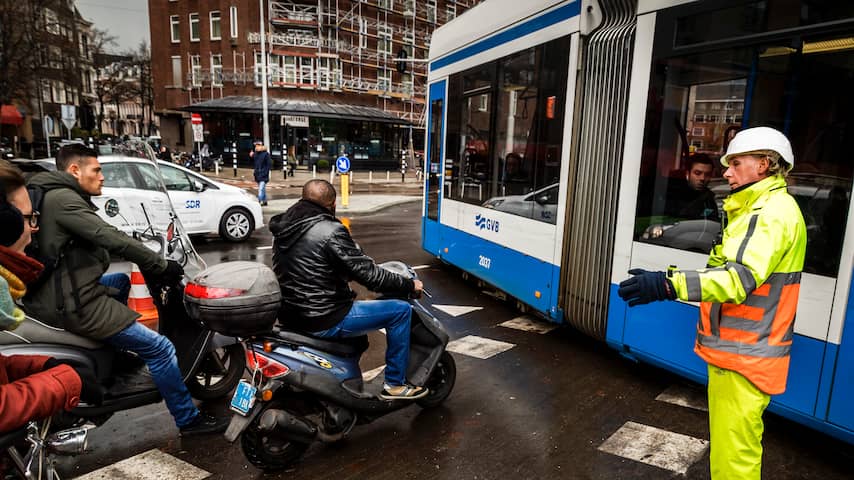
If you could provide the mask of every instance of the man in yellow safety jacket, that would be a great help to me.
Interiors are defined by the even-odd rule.
[[[784,393],[786,385],[795,316],[806,245],[806,229],[800,209],[787,190],[786,176],[795,162],[790,143],[781,132],[766,126],[742,130],[733,138],[721,160],[731,192],[722,205],[727,218],[720,242],[710,252],[707,268],[699,270],[679,270],[672,268],[666,273],[633,269],[628,272],[633,276],[621,283],[618,292],[630,307],[659,300],[701,301],[695,352],[708,363],[708,390],[711,443],[710,462],[712,479],[759,479],[761,475],[763,413],[772,395]]]

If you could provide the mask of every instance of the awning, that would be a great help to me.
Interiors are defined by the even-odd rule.
[[[300,115],[319,118],[329,118],[409,125],[410,122],[382,109],[357,105],[325,103],[310,100],[271,98],[268,101],[268,113],[275,115]],[[209,100],[180,108],[180,110],[196,113],[250,113],[257,114],[262,112],[262,106],[261,97],[243,96],[229,96],[218,99]]]
[[[15,106],[11,105],[2,105],[0,108],[0,124],[21,125],[24,121],[23,117],[19,110]]]

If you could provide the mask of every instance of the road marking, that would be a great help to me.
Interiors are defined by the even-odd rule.
[[[432,266],[430,265],[420,265],[412,267],[413,270],[419,270],[429,268]]]
[[[270,250],[274,247],[272,245],[270,246],[263,246],[257,247],[257,250]]]
[[[548,323],[541,321],[530,315],[525,315],[503,322],[499,326],[530,332],[541,334],[547,333],[557,328],[557,325]]]
[[[702,411],[708,411],[707,397],[704,390],[691,388],[681,385],[672,385],[656,397],[656,400]]]
[[[477,336],[470,335],[465,337],[449,342],[447,346],[447,351],[466,355],[480,359],[488,359],[498,354],[513,348],[515,344],[490,339]]]
[[[157,449],[153,449],[137,455],[79,477],[75,480],[102,480],[125,478],[139,480],[200,480],[208,477],[212,474]]]
[[[378,367],[363,373],[363,382],[369,382],[371,381],[384,371],[386,365],[382,365]]]
[[[708,441],[629,421],[597,448],[601,451],[661,468],[684,475],[689,467],[701,459],[709,445]]]
[[[474,311],[482,310],[484,307],[470,306],[448,305],[438,305],[434,304],[433,307],[453,317],[456,317],[470,313]]]

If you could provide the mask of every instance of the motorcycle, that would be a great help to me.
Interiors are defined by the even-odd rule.
[[[231,407],[235,412],[225,436],[230,443],[240,437],[242,450],[248,462],[265,471],[282,470],[298,460],[313,441],[334,442],[347,436],[355,425],[368,423],[382,416],[416,403],[423,408],[437,407],[445,401],[452,391],[456,377],[455,360],[445,349],[449,336],[442,324],[431,314],[425,303],[413,298],[408,299],[412,307],[411,342],[407,379],[413,384],[426,386],[429,394],[417,400],[386,400],[379,397],[383,382],[380,375],[365,382],[358,361],[369,345],[367,336],[344,339],[320,338],[275,327],[279,288],[274,273],[262,264],[244,265],[244,272],[235,272],[235,265],[213,267],[219,271],[204,273],[195,280],[194,293],[211,291],[221,296],[218,300],[201,295],[186,301],[191,314],[213,330],[243,337],[247,365],[252,380],[241,380],[232,398]],[[415,279],[415,271],[401,262],[388,262],[379,266]],[[222,299],[229,296],[229,291],[244,297],[235,310],[230,310]],[[276,309],[266,309],[267,304],[275,305]],[[253,285],[248,291],[244,285]],[[242,318],[239,322],[229,318]]]
[[[4,355],[46,355],[75,364],[89,367],[95,374],[104,394],[103,402],[97,406],[82,402],[69,412],[61,412],[51,418],[31,422],[22,429],[2,436],[0,444],[20,474],[27,478],[44,474],[52,480],[60,478],[53,467],[55,455],[74,455],[84,453],[88,431],[106,422],[114,413],[160,402],[161,396],[143,361],[131,353],[118,351],[104,344],[46,324],[28,316],[16,330],[0,332],[0,352]],[[144,275],[144,279],[158,313],[158,331],[173,343],[183,378],[192,396],[201,400],[211,400],[227,396],[238,383],[245,369],[245,354],[242,346],[236,339],[217,334],[191,318],[184,306],[183,299],[186,280],[178,282]],[[169,206],[165,211],[148,210],[143,203],[135,210],[143,212],[145,229],[133,231],[133,236],[154,250],[188,268],[202,262]],[[106,214],[113,217],[122,213],[116,200],[106,200],[105,205]],[[164,233],[154,226],[168,220]],[[144,158],[153,159],[153,152],[142,151]],[[140,226],[132,217],[126,224]],[[135,150],[124,150],[125,155]],[[172,205],[167,200],[162,205]],[[168,196],[164,187],[162,193]]]

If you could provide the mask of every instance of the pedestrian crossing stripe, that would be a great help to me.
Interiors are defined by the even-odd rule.
[[[484,308],[481,306],[472,306],[450,305],[443,305],[433,304],[432,307],[445,313],[453,317],[457,317],[476,311],[482,310]]]
[[[691,388],[680,385],[672,385],[656,397],[656,400],[701,411],[708,412],[708,406],[706,394],[704,390]]]
[[[629,421],[625,424],[598,447],[598,450],[684,475],[691,466],[702,459],[709,445],[709,441]]]
[[[76,478],[76,480],[108,480],[125,478],[139,480],[200,480],[208,477],[212,474],[157,449],[153,449]]]
[[[465,355],[480,359],[488,359],[500,353],[504,352],[513,348],[515,344],[490,339],[472,335],[471,335],[449,342],[447,346],[447,351]]]
[[[557,328],[557,325],[548,323],[538,320],[534,317],[529,315],[525,315],[500,323],[499,326],[529,332],[541,334],[545,334]]]

